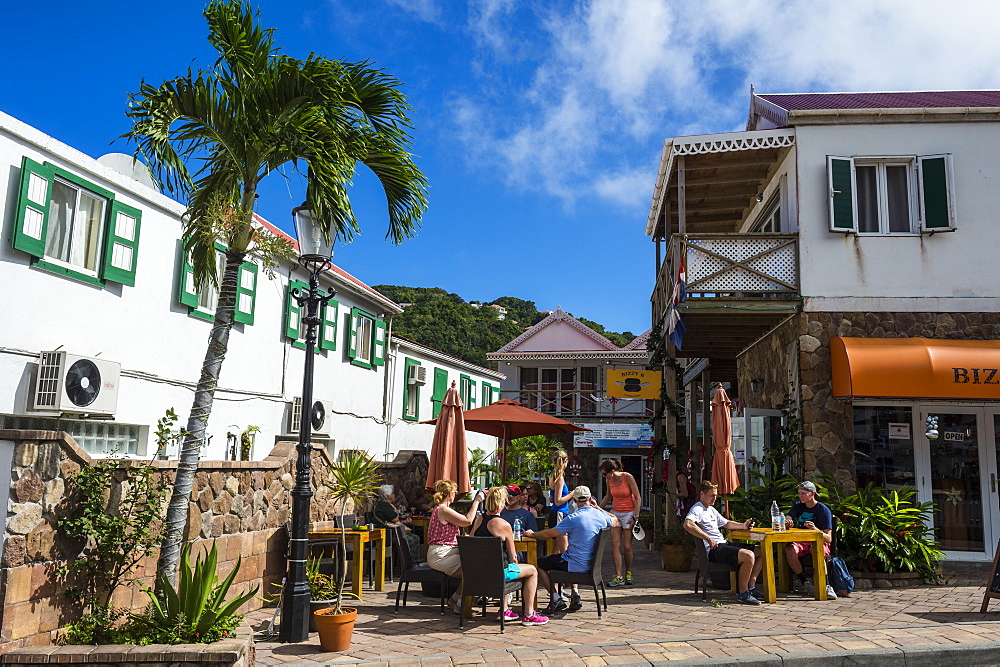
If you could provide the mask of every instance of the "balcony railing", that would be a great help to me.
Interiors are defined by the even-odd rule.
[[[589,390],[546,389],[530,389],[532,390],[502,391],[501,398],[510,398],[529,408],[570,420],[578,418],[618,418],[645,419],[648,415],[647,410],[649,401],[642,399],[635,399],[608,397],[605,391]]]

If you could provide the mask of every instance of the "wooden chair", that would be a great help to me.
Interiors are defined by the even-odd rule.
[[[709,561],[704,542],[702,539],[692,536],[697,561],[694,592],[697,596],[699,589],[699,578],[701,581],[702,601],[707,601],[707,585],[711,572],[728,572],[730,579],[730,586],[733,593],[737,593],[736,579],[735,574],[739,569],[739,566],[734,566],[724,563],[714,563]]]
[[[463,597],[481,597],[483,601],[483,613],[486,614],[486,605],[488,598],[494,598],[502,602],[505,595],[521,590],[525,580],[521,579],[510,582],[504,582],[503,541],[497,537],[484,537],[458,536],[458,543],[463,575]],[[464,598],[462,602],[463,611],[460,615],[460,628],[464,628]],[[504,616],[500,614],[500,632],[504,632]]]
[[[403,597],[403,606],[405,607],[410,583],[431,582],[440,582],[440,610],[443,615],[445,611],[445,599],[448,594],[448,575],[444,573],[426,566],[418,566],[413,563],[401,526],[385,529],[395,534],[392,544],[401,568],[395,603],[395,614],[399,611],[400,593]]]
[[[599,620],[602,616],[601,599],[603,595],[604,610],[607,610],[607,595],[602,573],[602,564],[607,545],[610,540],[611,528],[604,528],[600,533],[591,556],[590,568],[583,572],[573,572],[550,570],[548,575],[553,584],[564,584],[591,585],[594,589]]]

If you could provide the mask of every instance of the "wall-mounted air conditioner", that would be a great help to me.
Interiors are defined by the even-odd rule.
[[[413,365],[408,367],[407,383],[411,385],[422,385],[426,384],[426,379],[427,373],[425,367]]]
[[[329,435],[332,417],[332,402],[323,400],[314,400],[311,409],[307,411],[306,416],[309,420],[311,433],[321,433]],[[291,401],[288,426],[288,434],[299,434],[302,416],[302,398],[297,396]]]
[[[39,356],[38,369],[32,393],[31,409],[35,411],[87,415],[95,417],[112,417],[116,411],[120,376],[120,364],[109,360],[85,357],[64,351],[42,351]]]

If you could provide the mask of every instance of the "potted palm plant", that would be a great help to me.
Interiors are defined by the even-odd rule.
[[[318,631],[313,614],[319,610],[333,607],[336,603],[337,586],[333,576],[320,572],[321,556],[308,559],[306,566],[306,579],[310,592],[310,631],[314,632]]]
[[[677,572],[686,572],[690,570],[692,561],[694,543],[692,537],[678,523],[670,523],[664,531],[656,535],[654,547],[661,551],[663,568],[668,571]]]
[[[330,491],[330,497],[340,503],[340,539],[337,546],[340,556],[340,562],[346,562],[346,530],[345,520],[348,504],[353,508],[361,506],[374,494],[380,480],[380,463],[361,452],[354,452],[332,467],[324,484]],[[334,592],[334,606],[313,612],[322,648],[328,651],[344,651],[350,646],[352,632],[357,616],[357,608],[346,608],[342,605],[347,573],[346,568],[341,568],[339,581]]]

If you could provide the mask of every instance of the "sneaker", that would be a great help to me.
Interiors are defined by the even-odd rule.
[[[758,599],[751,594],[749,590],[744,592],[737,595],[737,598],[740,603],[751,605],[759,605],[762,603]]]
[[[505,622],[517,621],[521,616],[515,612],[511,609],[507,609],[507,610],[497,615],[497,620],[499,621],[502,615]]]
[[[612,587],[616,587],[620,586],[625,585],[625,579],[622,577],[617,575],[608,582],[608,586]]]
[[[838,596],[831,585],[828,584],[826,587],[827,598],[832,600],[838,598]]]
[[[462,615],[462,605],[461,601],[457,601],[449,600],[447,604],[451,611],[457,615]]]
[[[764,601],[766,599],[764,593],[755,586],[747,590],[751,595],[760,601]]]
[[[802,583],[801,588],[803,593],[809,596],[814,595],[814,585],[811,580],[807,579],[806,581]]]
[[[544,614],[551,615],[557,612],[567,610],[567,604],[565,600],[561,598],[555,601],[550,601],[547,607],[542,610]]]
[[[547,624],[549,620],[548,617],[536,612],[530,616],[526,616],[520,623],[524,626],[535,626]]]
[[[576,611],[582,608],[582,601],[580,595],[574,594],[571,598],[567,611],[571,612]]]
[[[633,576],[631,572],[627,571],[624,578],[625,584],[630,585],[634,584]]]

